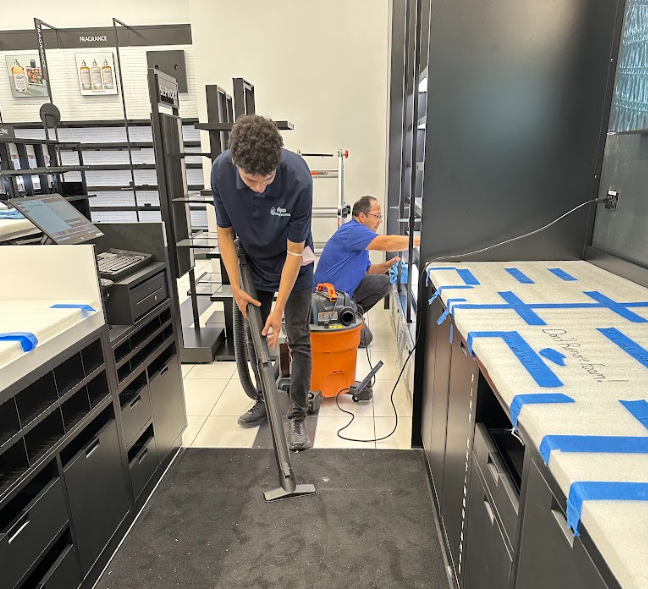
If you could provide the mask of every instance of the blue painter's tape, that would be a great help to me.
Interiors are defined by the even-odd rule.
[[[454,343],[453,342],[454,330],[454,325],[451,325],[450,328],[450,344]]]
[[[564,281],[576,281],[577,279],[569,274],[565,271],[559,268],[549,268],[549,271]]]
[[[448,299],[447,304],[447,308],[437,321],[437,324],[440,325],[445,321],[449,314],[452,314],[453,308],[452,304],[457,302],[466,301],[466,299],[460,298],[454,299]]]
[[[24,352],[30,351],[37,346],[38,342],[37,338],[34,333],[28,332],[9,332],[5,333],[0,333],[0,341],[16,341],[20,343]]]
[[[480,283],[470,270],[466,269],[457,269],[457,272],[463,280],[466,285],[480,285]]]
[[[448,286],[440,286],[436,291],[432,297],[428,301],[430,305],[441,295],[444,290],[452,290],[459,289],[457,290],[466,289],[472,289],[474,286],[466,285],[460,285],[454,286],[450,285]]]
[[[514,278],[519,282],[523,284],[534,284],[534,281],[532,280],[521,271],[516,268],[506,268],[505,270]]]
[[[648,323],[648,320],[627,309],[626,306],[611,299],[597,291],[588,291],[583,293],[588,296],[607,307],[612,311],[622,317],[634,323]]]
[[[546,325],[546,322],[541,319],[533,310],[511,291],[497,292],[518,314],[528,325],[533,325],[537,326],[542,325]]]
[[[85,312],[95,312],[95,309],[91,306],[87,304],[55,304],[49,308],[56,309],[79,309]]]
[[[640,421],[645,428],[648,429],[648,401],[644,400],[629,401],[625,401],[621,400],[620,403],[639,421]]]
[[[543,438],[540,447],[540,453],[545,463],[549,462],[550,455],[553,450],[572,453],[606,453],[639,454],[648,454],[648,437],[612,436],[590,436],[568,435],[548,435]]]
[[[498,337],[503,339],[527,371],[533,378],[538,385],[544,388],[555,388],[563,386],[562,382],[552,371],[517,331],[509,332],[469,332],[467,342],[469,351],[472,355],[472,342],[475,337]]]
[[[566,356],[560,352],[551,348],[544,348],[546,349],[540,350],[539,354],[544,357],[556,364],[562,366],[566,366],[565,360]]]
[[[578,527],[582,511],[583,501],[599,500],[610,501],[648,501],[648,483],[618,482],[584,481],[571,484],[567,502],[567,523],[577,537],[579,536]]]
[[[575,403],[574,399],[562,393],[535,393],[533,394],[523,394],[515,396],[510,406],[510,416],[511,422],[514,427],[517,427],[520,412],[523,406],[527,404],[560,404]]]
[[[647,368],[648,368],[648,351],[616,328],[600,328],[597,330],[601,333]]]

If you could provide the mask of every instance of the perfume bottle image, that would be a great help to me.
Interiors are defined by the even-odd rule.
[[[101,90],[103,87],[102,77],[101,72],[101,68],[97,64],[96,60],[94,60],[90,69],[91,75],[92,86],[94,90]]]
[[[28,83],[31,85],[43,85],[43,78],[42,69],[36,66],[36,62],[35,59],[30,59],[30,67],[27,68],[27,73]]]
[[[102,68],[103,86],[106,89],[112,89],[114,86],[113,68],[108,64],[107,60],[105,60]]]
[[[14,87],[17,92],[23,93],[27,91],[27,80],[25,70],[20,64],[16,58],[11,70]]]
[[[79,69],[80,76],[82,88],[84,90],[92,90],[92,85],[90,69],[86,64],[87,63],[83,60]]]

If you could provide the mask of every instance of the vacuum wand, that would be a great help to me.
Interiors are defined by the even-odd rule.
[[[278,399],[278,393],[273,364],[269,352],[267,342],[262,333],[264,326],[260,309],[252,304],[247,304],[247,312],[252,342],[256,355],[263,396],[266,406],[269,424],[271,431],[279,475],[280,487],[264,493],[265,500],[269,502],[280,499],[311,494],[316,492],[314,485],[310,484],[296,484],[295,477],[290,462],[290,456],[283,425],[282,415]],[[256,290],[253,283],[251,270],[245,252],[237,239],[236,248],[238,256],[242,289],[252,297],[256,299]]]

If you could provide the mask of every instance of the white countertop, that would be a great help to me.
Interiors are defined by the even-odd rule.
[[[516,394],[560,393],[572,399],[572,403],[524,404],[519,415],[519,422],[538,449],[545,437],[558,435],[632,437],[648,439],[648,421],[643,424],[619,401],[645,401],[648,394],[648,290],[583,261],[575,262],[534,262],[430,264],[429,277],[452,314],[457,328],[487,371],[500,396],[509,408]],[[583,503],[580,519],[608,565],[624,589],[647,589],[648,582],[648,501],[592,500]],[[549,469],[568,498],[573,483],[587,481],[648,483],[648,453],[587,453],[552,450],[548,464]]]

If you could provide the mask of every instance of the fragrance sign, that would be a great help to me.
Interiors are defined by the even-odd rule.
[[[31,53],[11,54],[5,55],[12,96],[16,98],[45,97],[48,96],[47,82],[44,78],[39,56],[37,52]]]
[[[113,54],[108,52],[85,52],[75,54],[76,60],[77,73],[81,94],[82,96],[105,95],[114,95],[118,94],[115,76],[115,71]]]

